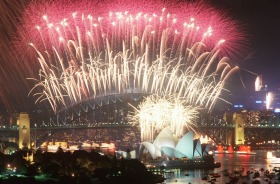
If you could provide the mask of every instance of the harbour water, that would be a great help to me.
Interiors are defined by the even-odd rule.
[[[187,170],[183,171],[178,170],[174,170],[165,174],[166,179],[164,183],[169,184],[204,184],[211,183],[207,180],[201,180],[205,176],[209,176],[209,174],[214,173],[218,174],[221,177],[217,177],[214,183],[221,184],[225,184],[230,180],[228,175],[238,172],[245,176],[247,171],[259,171],[260,175],[258,179],[261,183],[270,183],[264,176],[264,172],[260,171],[262,169],[267,170],[272,173],[274,167],[280,167],[280,150],[276,151],[271,151],[273,156],[279,157],[279,159],[267,159],[267,151],[256,151],[256,155],[251,155],[229,154],[217,154],[214,156],[215,160],[221,163],[221,167],[213,170]],[[243,184],[244,183],[252,183],[253,178],[252,181],[246,177],[240,177],[237,183]],[[276,179],[270,182],[273,183],[277,183]],[[227,173],[224,172],[227,171]]]

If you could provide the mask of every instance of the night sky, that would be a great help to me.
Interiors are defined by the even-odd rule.
[[[248,43],[248,51],[247,49],[248,57],[244,60],[239,62],[241,68],[263,76],[263,84],[267,85],[271,89],[275,89],[280,87],[280,2],[276,0],[211,0],[210,3],[219,8],[225,9],[232,17],[243,25],[247,39]],[[243,78],[246,88],[247,89],[253,89],[256,76],[242,70],[239,75]]]

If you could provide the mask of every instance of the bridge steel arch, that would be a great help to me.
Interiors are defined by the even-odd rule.
[[[49,117],[41,118],[42,113],[35,114],[36,117],[34,119],[31,123],[36,127],[55,127],[68,126],[74,123],[77,124],[82,123],[82,124],[86,123],[91,126],[98,126],[99,122],[95,119],[94,115],[96,114],[95,111],[102,110],[107,110],[104,108],[112,108],[114,105],[116,110],[121,107],[125,108],[129,108],[131,106],[128,104],[135,105],[141,101],[142,101],[147,94],[139,93],[131,93],[129,94],[117,94],[106,96],[85,101],[75,105],[62,109],[58,112]]]

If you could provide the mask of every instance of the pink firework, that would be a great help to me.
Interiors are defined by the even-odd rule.
[[[32,59],[37,61],[39,74],[39,79],[34,79],[37,83],[34,88],[39,89],[37,101],[48,100],[55,111],[63,107],[76,104],[82,101],[113,94],[124,94],[130,91],[168,96],[176,94],[178,98],[186,97],[189,104],[211,108],[221,92],[226,79],[237,69],[230,61],[239,51],[240,45],[244,40],[237,23],[228,19],[226,15],[202,3],[173,2],[144,0],[136,1],[75,1],[65,0],[39,4],[32,3],[25,12],[21,27],[19,27],[19,39],[22,45],[26,45],[32,51],[28,56]],[[34,53],[38,60],[34,59]],[[37,62],[33,62],[34,67]]]
[[[63,0],[61,1],[51,1],[47,3],[31,3],[24,13],[22,26],[18,28],[19,39],[22,43],[18,45],[33,43],[40,50],[50,50],[54,47],[63,49],[61,42],[64,40],[75,40],[80,39],[83,43],[83,47],[88,46],[87,42],[92,42],[89,38],[90,33],[95,39],[95,48],[100,48],[99,53],[107,46],[104,42],[104,37],[108,38],[109,41],[113,40],[110,47],[114,47],[115,52],[122,51],[122,41],[126,42],[127,47],[131,47],[131,36],[136,36],[141,39],[149,31],[156,34],[153,39],[148,41],[156,48],[152,52],[157,55],[159,50],[160,38],[163,30],[168,29],[175,32],[174,36],[165,41],[172,46],[170,51],[172,55],[182,47],[189,47],[198,42],[203,42],[209,49],[219,46],[222,42],[223,46],[219,48],[222,54],[232,58],[241,53],[244,40],[244,36],[240,30],[238,23],[230,19],[225,13],[216,10],[203,2],[195,3],[172,1],[149,0],[131,1],[117,0],[119,1],[88,1],[90,0],[80,1]],[[144,42],[149,42],[145,39]],[[114,45],[119,45],[118,48]]]

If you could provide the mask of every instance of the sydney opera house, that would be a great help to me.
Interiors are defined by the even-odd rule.
[[[190,131],[184,135],[179,139],[176,138],[169,127],[166,127],[160,132],[156,138],[153,143],[147,142],[142,142],[140,149],[140,158],[143,154],[147,153],[152,159],[165,158],[168,160],[175,159],[196,159],[201,158],[208,155],[209,148],[208,145],[202,144],[201,143],[199,139],[194,140],[194,132]]]

